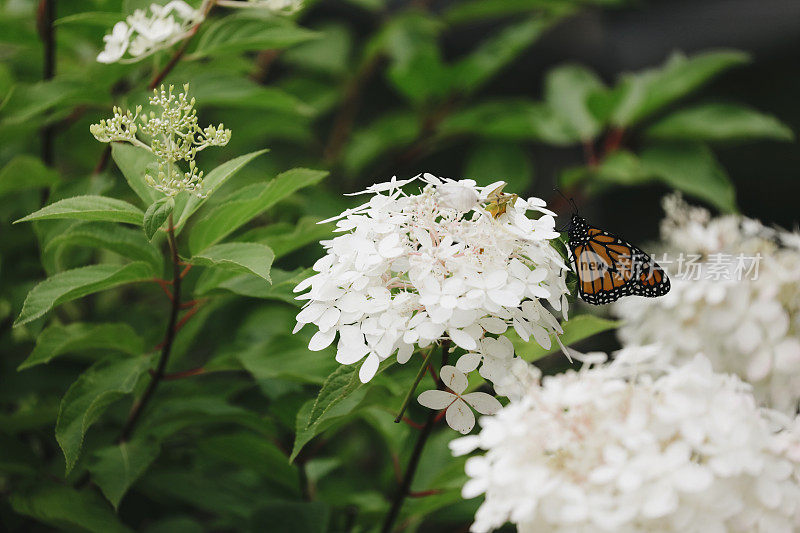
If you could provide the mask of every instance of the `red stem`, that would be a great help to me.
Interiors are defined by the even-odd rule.
[[[197,368],[191,369],[179,372],[172,373],[164,375],[162,379],[167,380],[171,380],[180,379],[184,378],[203,374],[206,372],[203,366]]]

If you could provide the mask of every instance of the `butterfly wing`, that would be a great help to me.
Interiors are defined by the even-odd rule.
[[[588,303],[596,305],[609,303],[628,295],[639,295],[653,297],[665,294],[670,290],[669,280],[662,268],[640,249],[612,234],[585,224],[582,233],[571,236],[570,246],[578,278],[579,296]]]

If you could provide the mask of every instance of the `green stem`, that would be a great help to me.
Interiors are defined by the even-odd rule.
[[[139,420],[142,413],[154,394],[157,387],[165,375],[165,371],[177,330],[176,325],[181,305],[181,270],[176,241],[172,214],[169,214],[167,235],[173,269],[171,308],[164,340],[162,344],[162,350],[155,370],[144,392],[139,400],[135,402],[123,427],[118,442],[122,443],[129,440]]]
[[[399,412],[394,421],[396,423],[400,423],[404,414],[419,383],[425,375],[427,368],[429,364],[433,349],[431,348],[426,355],[415,379],[412,385],[404,399]]]
[[[432,432],[438,415],[435,411],[431,411],[418,437],[407,466],[400,486],[395,494],[389,511],[384,521],[381,531],[383,533],[391,533],[398,517],[403,504],[410,491],[411,486],[425,445]],[[450,344],[449,339],[442,342],[442,358],[441,367],[446,366],[449,354]],[[442,390],[445,388],[440,375],[437,384],[437,389]]]

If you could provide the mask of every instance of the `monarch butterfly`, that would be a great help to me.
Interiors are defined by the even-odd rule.
[[[578,282],[579,295],[585,302],[596,305],[606,304],[628,295],[639,295],[649,297],[656,297],[664,295],[671,289],[670,281],[663,269],[645,253],[638,248],[614,235],[589,225],[585,219],[574,213],[568,227],[569,246],[575,266]]]

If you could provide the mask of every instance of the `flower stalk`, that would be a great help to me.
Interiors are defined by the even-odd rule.
[[[151,399],[157,387],[164,377],[166,367],[177,331],[177,319],[181,305],[181,267],[178,255],[176,239],[173,224],[173,217],[170,213],[169,217],[167,234],[173,269],[171,304],[170,314],[164,340],[161,345],[161,353],[155,370],[152,374],[150,381],[140,399],[134,403],[127,420],[120,434],[118,442],[123,443],[129,440],[144,410]]]
[[[431,411],[428,416],[426,421],[419,434],[401,482],[399,487],[392,501],[390,509],[385,518],[381,531],[384,533],[390,533],[393,529],[396,522],[405,499],[409,496],[412,482],[419,464],[420,459],[426,443],[431,434],[434,427],[437,414],[435,411]],[[450,339],[441,342],[441,367],[447,366],[450,348]],[[445,388],[441,378],[437,380],[437,389],[442,390]],[[428,358],[432,354],[433,350],[428,353]],[[423,365],[423,369],[427,366],[428,365]],[[422,371],[420,375],[425,375]]]
[[[405,397],[397,416],[394,421],[396,423],[400,423],[419,383],[421,381],[429,367],[432,354],[434,350],[431,348],[427,353],[411,387]]]

